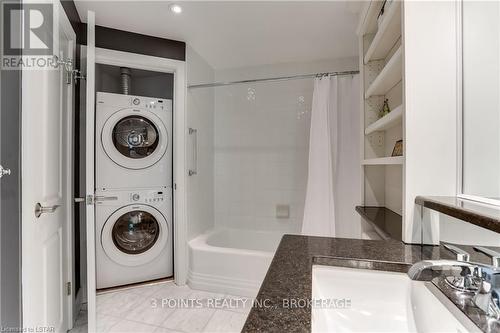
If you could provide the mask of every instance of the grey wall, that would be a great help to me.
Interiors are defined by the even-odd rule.
[[[14,70],[2,70],[0,74],[0,84],[1,88],[0,103],[0,163],[3,167],[11,169],[12,175],[3,177],[0,181],[0,302],[0,328],[21,327],[21,225],[20,207],[21,197],[21,185],[20,181],[21,161],[21,130],[21,72]]]

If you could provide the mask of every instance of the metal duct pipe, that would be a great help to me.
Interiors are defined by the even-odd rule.
[[[124,67],[120,67],[121,83],[122,94],[127,95],[131,94],[130,93],[131,87],[131,72],[130,68]]]

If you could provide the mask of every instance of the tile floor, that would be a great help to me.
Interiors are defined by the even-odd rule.
[[[210,332],[240,332],[243,326],[251,307],[251,300],[228,295],[224,295],[194,290],[186,286],[178,287],[171,281],[105,293],[97,296],[97,332],[151,332],[160,333],[164,332],[181,333]],[[71,333],[82,333],[87,332],[87,319],[86,307],[83,307],[81,312]],[[195,303],[195,307],[185,307],[187,305]]]

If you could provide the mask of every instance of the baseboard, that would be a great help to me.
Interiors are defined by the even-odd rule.
[[[233,295],[235,296],[256,297],[261,284],[260,281],[237,279],[230,278],[223,276],[219,276],[210,274],[198,273],[188,270],[188,279],[187,284],[193,289],[203,290],[216,293]]]

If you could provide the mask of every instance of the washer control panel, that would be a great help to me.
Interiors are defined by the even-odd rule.
[[[167,201],[167,195],[164,191],[160,190],[158,191],[138,192],[136,193],[132,192],[129,197],[129,201],[132,203],[145,203],[150,204],[161,203]]]

